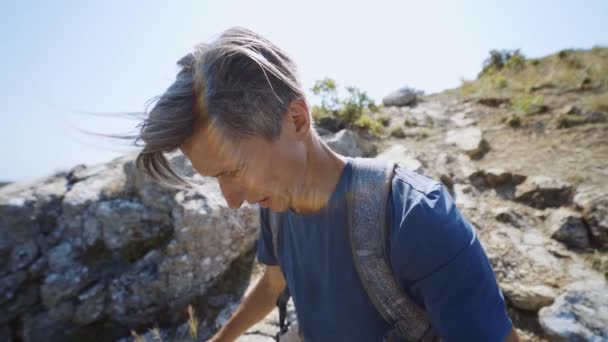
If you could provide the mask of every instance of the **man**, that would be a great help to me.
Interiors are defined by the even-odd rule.
[[[390,327],[372,305],[355,270],[347,234],[345,196],[349,191],[353,159],[334,152],[320,139],[313,128],[309,104],[306,100],[295,65],[286,53],[264,38],[245,28],[235,27],[226,31],[214,42],[197,46],[195,51],[178,62],[183,67],[174,83],[160,98],[142,125],[139,138],[146,143],[137,160],[138,166],[154,177],[169,182],[183,182],[162,154],[180,148],[200,175],[216,177],[229,207],[237,210],[244,201],[260,204],[261,230],[258,247],[258,259],[267,266],[263,276],[226,324],[210,341],[233,341],[272,310],[279,295],[287,286],[293,296],[301,332],[306,341],[380,341]],[[518,341],[490,265],[472,227],[461,215],[450,196],[439,182],[398,167],[392,184],[386,216],[390,226],[387,244],[390,265],[402,289],[428,313],[434,331],[445,341]],[[284,216],[279,235],[281,250],[274,251],[268,220],[269,209]]]

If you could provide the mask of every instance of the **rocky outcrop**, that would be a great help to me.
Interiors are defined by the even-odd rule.
[[[132,156],[118,159],[106,165],[91,167],[79,166],[68,172],[28,184],[12,184],[0,189],[0,252],[3,256],[0,266],[0,287],[4,295],[0,301],[0,327],[23,327],[11,334],[23,336],[24,341],[63,340],[96,333],[92,327],[103,325],[107,327],[106,334],[128,335],[129,329],[156,322],[176,324],[181,315],[167,315],[168,312],[182,313],[186,305],[198,301],[229,268],[232,262],[253,248],[259,225],[258,207],[247,206],[235,211],[226,206],[215,180],[196,176],[183,156],[175,155],[171,159],[196,179],[197,187],[190,189],[167,189],[149,180],[135,169]]]

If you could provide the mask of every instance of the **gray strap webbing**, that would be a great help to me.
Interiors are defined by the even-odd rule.
[[[278,262],[280,263],[279,260],[278,232],[280,224],[280,218],[279,220],[280,214],[281,213],[276,213],[271,210],[268,209],[269,221],[270,228],[272,236],[272,241],[274,254],[277,261]]]
[[[409,341],[433,341],[435,337],[425,312],[402,291],[389,266],[385,248],[386,234],[386,210],[389,193],[395,168],[395,163],[379,159],[365,158],[353,158],[353,171],[350,190],[351,196],[347,197],[348,205],[349,235],[355,266],[365,290],[376,308],[386,321],[393,325],[393,330],[388,336],[398,336]]]

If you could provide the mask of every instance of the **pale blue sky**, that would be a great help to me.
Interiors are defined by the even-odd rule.
[[[106,133],[129,133],[138,122],[79,114],[83,112],[101,112],[142,111],[146,100],[161,93],[173,80],[177,69],[175,62],[200,41],[208,41],[230,26],[241,25],[262,34],[291,54],[299,66],[304,85],[308,89],[318,80],[327,76],[335,79],[341,87],[354,85],[367,92],[377,101],[394,89],[407,85],[432,93],[459,85],[461,78],[474,79],[490,49],[520,49],[526,56],[539,57],[567,48],[590,48],[596,45],[608,46],[608,1],[523,1],[327,1],[128,1],[14,1],[4,1],[0,6],[0,35],[2,46],[0,55],[1,147],[0,181],[28,180],[76,165],[107,161],[132,149],[128,145],[91,137],[79,132],[77,128]]]

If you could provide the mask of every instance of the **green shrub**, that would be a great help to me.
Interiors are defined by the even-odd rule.
[[[408,118],[407,117],[404,121],[404,125],[407,127],[412,127],[417,126],[417,122],[415,120],[411,120]]]
[[[502,89],[507,87],[508,83],[506,78],[501,74],[496,74],[492,76],[491,81],[492,85],[496,88]]]
[[[380,125],[381,128],[383,124],[388,125],[388,117],[383,119],[382,123],[373,120],[374,124],[372,124],[367,117],[360,122],[359,121],[366,111],[373,112],[378,112],[378,107],[365,91],[362,91],[356,87],[352,86],[346,88],[348,95],[345,99],[340,99],[337,95],[337,84],[332,78],[327,78],[316,81],[314,86],[311,89],[314,94],[321,97],[321,105],[314,105],[312,111],[313,118],[316,123],[328,117],[332,117],[337,119],[348,127],[354,127],[358,128],[365,127],[377,131],[376,124]]]
[[[395,128],[391,130],[390,135],[397,138],[405,138],[405,134],[404,130],[400,127],[395,127]]]
[[[608,113],[608,92],[599,95],[593,96],[588,97],[585,102],[586,107],[590,110],[593,111],[605,112]]]
[[[559,59],[563,59],[570,55],[573,51],[572,49],[564,49],[560,51],[559,51],[557,55]]]
[[[382,134],[383,130],[383,126],[379,121],[375,120],[368,115],[364,114],[359,117],[354,124],[357,128],[365,130],[369,132],[373,135],[378,137]]]
[[[337,86],[336,81],[330,78],[326,78],[322,80],[317,80],[311,90],[314,94],[321,97],[321,107],[324,111],[329,112],[333,111],[338,109],[339,105],[339,99],[337,95]]]
[[[520,115],[516,114],[511,114],[506,120],[506,124],[513,128],[520,127],[522,123],[522,120]]]
[[[339,111],[340,115],[344,118],[347,123],[353,123],[357,121],[361,116],[366,108],[373,112],[377,110],[374,101],[368,96],[366,92],[360,90],[356,87],[352,86],[346,88],[348,92],[348,96],[345,100],[340,101],[342,105],[342,109]]]
[[[425,138],[429,137],[430,134],[428,130],[424,128],[422,128],[421,130],[420,128],[419,135],[420,137]]]
[[[508,69],[516,71],[522,71],[525,66],[526,59],[525,58],[519,51],[520,50],[515,50],[515,52],[506,60],[505,67]]]
[[[382,125],[382,126],[386,127],[390,125],[391,117],[387,115],[383,115],[379,117],[378,120]]]
[[[544,105],[544,98],[542,95],[538,95],[534,96],[529,94],[523,94],[516,97],[512,99],[511,104],[511,108],[516,114],[521,115],[525,115],[534,113],[538,111],[540,107]]]
[[[489,52],[490,56],[484,61],[482,70],[479,75],[480,76],[494,73],[503,69],[505,66],[510,69],[513,68],[517,69],[523,67],[525,64],[525,57],[521,54],[519,49],[514,50],[492,50]]]

